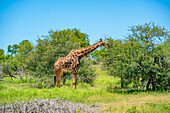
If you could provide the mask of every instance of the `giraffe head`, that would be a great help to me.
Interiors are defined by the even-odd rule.
[[[102,40],[101,38],[100,40],[100,44],[101,46],[110,47],[110,46],[107,42]]]

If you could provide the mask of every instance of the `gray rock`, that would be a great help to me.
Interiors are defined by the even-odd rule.
[[[73,113],[80,112],[93,113],[97,111],[97,107],[96,109],[95,106],[87,106],[83,104],[79,103],[74,103],[66,100],[62,101],[58,99],[35,99],[37,100],[27,101],[15,102],[11,105],[6,105],[0,106],[0,113]]]

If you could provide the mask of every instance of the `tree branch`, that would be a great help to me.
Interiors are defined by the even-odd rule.
[[[161,69],[162,67],[161,58],[159,56],[159,62]]]

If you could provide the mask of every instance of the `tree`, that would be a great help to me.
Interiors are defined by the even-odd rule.
[[[89,45],[89,42],[88,35],[85,34],[76,29],[66,29],[68,30],[56,31],[50,31],[48,36],[42,36],[42,39],[39,38],[37,41],[37,45],[36,45],[34,50],[30,52],[26,60],[27,69],[30,71],[31,75],[37,76],[40,77],[48,76],[54,74],[54,65],[55,61],[59,58],[64,57],[73,49],[77,49],[83,47],[85,47]],[[88,64],[90,65],[86,65],[87,67],[84,66],[80,66],[80,68],[82,67],[84,70],[91,71],[90,67],[89,69],[88,67],[91,66],[89,62]],[[87,75],[94,76],[94,74],[90,75],[92,73],[84,73],[84,75],[82,75],[87,77]],[[81,76],[83,73],[80,71],[79,75]],[[87,62],[83,63],[86,64]],[[87,59],[86,61],[88,61]]]
[[[94,81],[96,74],[95,76],[95,71],[93,67],[92,69],[92,62],[90,58],[91,57],[85,57],[81,59],[78,73],[78,79],[83,82],[85,83],[89,83],[89,84],[93,85],[93,81]]]
[[[17,54],[15,56],[15,60],[19,62],[20,64],[20,66],[21,64],[23,68],[25,62],[24,62],[27,57],[28,53],[32,51],[33,47],[33,46],[28,40],[24,40],[20,43],[19,43],[18,47],[17,45],[18,48],[16,52]]]
[[[10,76],[12,78],[13,77],[17,78],[13,75],[19,75],[22,81],[23,79],[22,75],[24,72],[25,60],[27,56],[28,53],[33,49],[33,45],[27,40],[23,40],[19,45],[17,44],[11,45],[13,46],[9,45],[8,48],[8,52],[12,54],[7,54],[4,59],[2,63],[1,64],[1,72],[3,76],[1,78],[7,77]]]
[[[144,25],[133,26],[128,30],[132,32],[127,38],[129,41],[133,41],[141,45],[140,54],[138,53],[139,58],[136,61],[137,65],[137,69],[141,70],[140,71],[140,74],[143,74],[142,80],[148,81],[147,84],[146,89],[149,89],[149,85],[152,84],[152,88],[153,90],[161,88],[168,89],[166,88],[168,85],[168,79],[164,80],[166,81],[163,88],[159,82],[163,82],[162,77],[165,78],[167,78],[169,69],[168,70],[168,65],[167,61],[169,60],[168,50],[170,49],[166,44],[170,37],[169,32],[169,31],[162,27],[158,25],[156,25],[152,22],[149,23]]]
[[[120,77],[121,79],[121,87],[128,86],[126,85],[131,84],[138,89],[139,85],[140,86],[144,88],[145,86],[148,91],[151,83],[152,87],[152,90],[158,89],[156,90],[162,89],[167,90],[169,86],[169,81],[170,79],[169,74],[170,50],[169,42],[170,38],[169,31],[162,27],[158,25],[156,25],[152,22],[143,25],[133,26],[129,27],[129,31],[131,32],[126,38],[126,40],[122,41],[118,40],[114,40],[110,38],[106,38],[111,46],[109,50],[104,48],[100,50],[102,54],[102,60],[109,74]]]
[[[0,62],[4,61],[5,58],[4,51],[3,49],[0,49]]]
[[[11,54],[11,55],[15,55],[16,54],[19,47],[19,45],[17,44],[12,45],[14,46],[9,45],[8,48],[8,52],[12,53]]]

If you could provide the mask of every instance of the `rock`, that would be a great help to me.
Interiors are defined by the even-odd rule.
[[[90,107],[99,107],[99,104],[97,103],[93,104],[91,104]]]
[[[62,101],[58,99],[35,99],[37,100],[27,101],[15,102],[11,105],[6,105],[0,106],[0,113],[15,113],[13,112],[20,113],[74,113],[78,112],[95,113],[93,112],[97,111],[96,105],[94,106],[87,106],[80,103],[73,103],[69,101],[63,100],[65,101]]]

